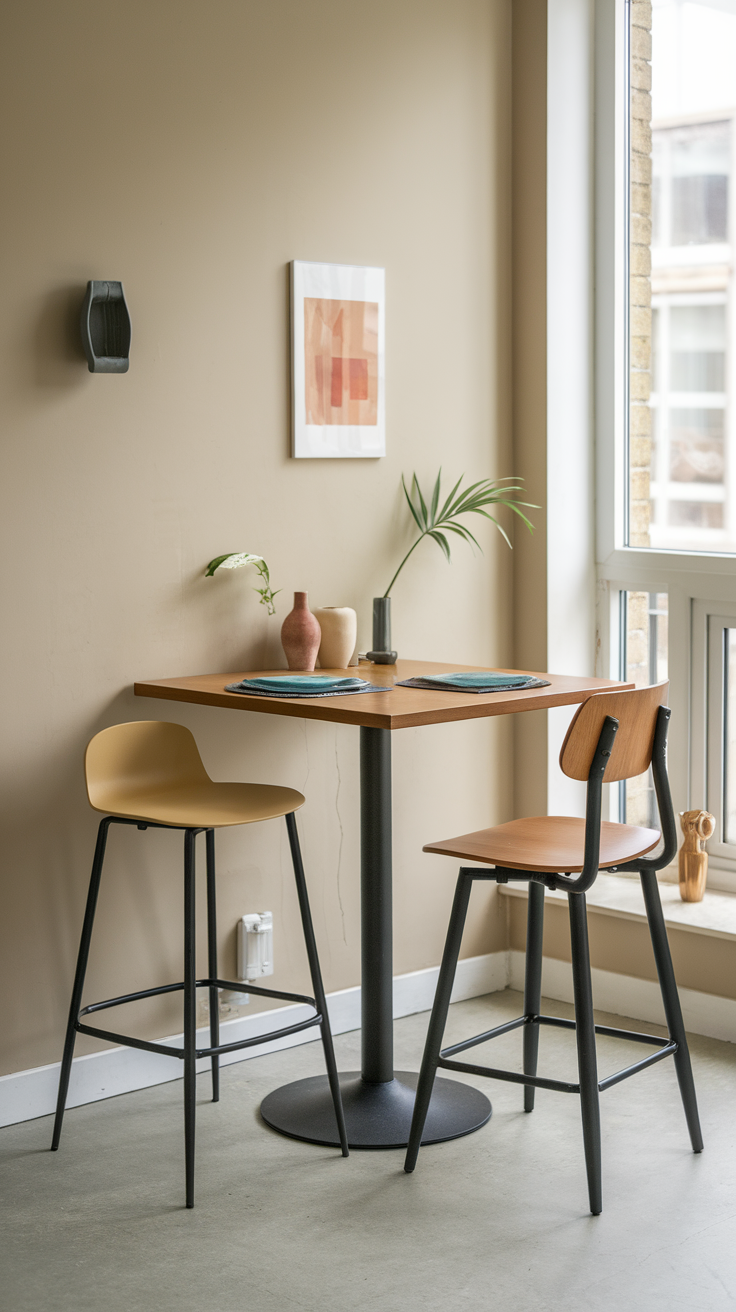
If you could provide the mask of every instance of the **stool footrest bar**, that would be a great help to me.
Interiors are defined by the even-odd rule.
[[[442,1051],[438,1060],[438,1067],[543,1089],[571,1093],[580,1093],[580,1085],[516,1072],[449,1060],[446,1054],[458,1051],[456,1046]],[[678,1049],[678,1044],[674,1041],[656,1041],[662,1043],[658,1050],[639,1061],[605,1078],[598,1082],[598,1090],[602,1092],[635,1074],[670,1056],[674,1056]]]
[[[441,1056],[437,1064],[441,1068],[539,1088],[568,1093],[580,1093],[580,1087],[578,1083],[572,1083],[514,1072],[448,1060]]]
[[[522,1016],[469,1039],[453,1045],[443,1050],[443,1055],[452,1056],[460,1052],[523,1026],[529,1022],[527,1017]]]
[[[79,1016],[91,1014],[101,1010],[110,1008],[127,1003],[182,990],[184,985],[180,982],[132,993],[90,1004],[80,1009]]]
[[[678,1049],[678,1044],[672,1041],[640,1061],[605,1078],[599,1082],[599,1091],[604,1091],[634,1074],[652,1065],[669,1056],[674,1056]]]
[[[666,1046],[670,1041],[668,1037],[657,1036],[646,1033],[596,1024],[594,1028],[597,1034],[658,1046]],[[575,1030],[576,1022],[572,1019],[542,1015],[526,1017],[527,1024],[535,1023]]]
[[[308,1005],[316,1008],[316,1002],[314,998],[289,992],[258,987],[245,981],[233,981],[205,978],[196,981],[195,988],[216,987],[238,993],[248,992],[261,996],[271,997]],[[81,1009],[78,1014],[80,1017],[120,1005],[169,993],[183,990],[184,986],[183,982],[176,982],[166,985],[139,991],[90,1004]]]
[[[664,1047],[669,1045],[672,1041],[667,1037],[658,1036],[611,1027],[595,1025],[596,1033],[600,1033],[608,1036],[622,1038],[626,1040]]]
[[[255,1046],[300,1032],[322,1023],[322,1014],[317,1013],[316,1015],[296,1024],[240,1041],[196,1050],[197,1058],[221,1054]]]
[[[215,1056],[262,1044],[295,1034],[322,1023],[324,1017],[317,1011],[314,1016],[285,1027],[246,1039],[196,1050],[196,1058]],[[181,1059],[184,1059],[184,1048],[175,1047],[103,1030],[96,1027],[86,1025],[78,1021],[76,1025],[76,1031],[114,1043]]]
[[[478,1035],[442,1050],[445,1055],[450,1056],[526,1025],[536,1024],[575,1030],[576,1022],[572,1019],[540,1014],[519,1017]],[[670,1042],[670,1038],[619,1028],[596,1024],[594,1028],[597,1034],[658,1046],[667,1046]]]
[[[314,997],[260,987],[245,981],[236,982],[218,979],[197,980],[196,987],[216,987],[234,992],[246,993],[252,993],[258,996],[270,997],[287,1000],[308,1005],[316,1008],[316,1002]]]
[[[77,1022],[76,1028],[78,1032],[100,1038],[111,1043],[134,1047],[141,1050],[154,1052],[162,1055],[183,1058],[185,1049],[138,1039],[133,1037],[103,1030]]]

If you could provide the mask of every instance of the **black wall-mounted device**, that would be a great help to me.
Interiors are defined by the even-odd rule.
[[[90,372],[123,373],[128,372],[131,335],[131,324],[121,281],[88,281],[81,313],[81,336]]]

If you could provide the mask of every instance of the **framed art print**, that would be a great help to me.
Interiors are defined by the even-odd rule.
[[[291,262],[291,287],[293,443],[292,454],[295,458],[364,458],[385,456],[385,270],[380,268],[295,261]]]

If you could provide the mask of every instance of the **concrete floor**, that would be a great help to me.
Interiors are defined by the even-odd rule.
[[[690,1151],[672,1063],[664,1062],[603,1095],[604,1212],[596,1219],[588,1213],[578,1099],[540,1091],[534,1115],[523,1114],[519,1086],[478,1081],[492,1096],[495,1115],[479,1134],[423,1150],[414,1176],[403,1175],[403,1152],[354,1152],[346,1162],[335,1152],[289,1140],[265,1129],[256,1110],[264,1093],[288,1080],[322,1071],[318,1043],[232,1065],[223,1072],[222,1102],[207,1103],[208,1079],[200,1077],[196,1208],[183,1210],[182,1087],[180,1081],[70,1111],[58,1155],[49,1154],[50,1117],[1,1130],[0,1304],[5,1312],[286,1312],[476,1312],[600,1312],[713,1312],[736,1308],[736,1051],[732,1045],[693,1036],[692,1049],[706,1148],[697,1158]],[[509,991],[453,1006],[447,1035],[458,1038],[519,1013],[520,996]],[[575,1078],[574,1036],[549,1028],[542,1031],[540,1073]],[[428,1016],[419,1014],[396,1022],[397,1064],[411,1069],[419,1064]],[[610,1038],[599,1042],[599,1068],[607,1074],[640,1053]],[[338,1061],[345,1070],[358,1066],[359,1033],[337,1039]],[[493,1064],[518,1063],[519,1034],[494,1041]],[[570,1015],[567,1005],[553,1002],[545,1010]]]

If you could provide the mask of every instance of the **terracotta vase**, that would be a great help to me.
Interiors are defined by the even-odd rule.
[[[317,609],[314,613],[320,625],[321,631],[321,641],[319,649],[319,661],[322,669],[347,669],[355,648],[357,637],[357,616],[355,611],[348,607],[325,607]]]
[[[679,888],[682,901],[693,902],[702,901],[706,885],[708,866],[708,855],[700,844],[711,838],[715,830],[715,817],[704,810],[692,810],[680,813],[681,825],[685,839],[679,854]]]
[[[321,632],[319,623],[308,607],[308,593],[297,591],[294,595],[294,608],[284,620],[281,630],[281,640],[289,669],[307,672],[314,670],[321,639]]]

